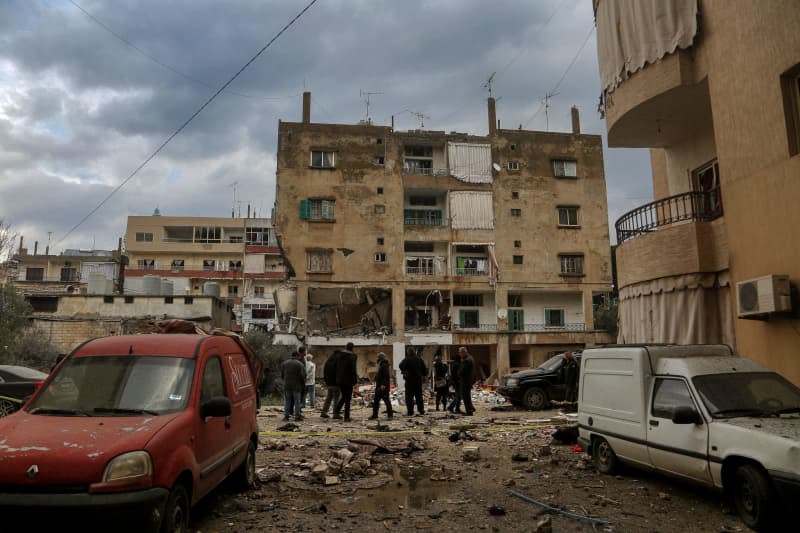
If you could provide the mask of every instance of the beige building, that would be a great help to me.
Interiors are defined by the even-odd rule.
[[[85,294],[89,292],[112,293],[120,285],[121,263],[119,251],[95,250],[80,250],[68,249],[59,254],[50,254],[47,248],[44,254],[38,254],[38,242],[32,254],[28,254],[28,249],[20,247],[9,262],[11,279],[16,291],[27,296],[41,294]]]
[[[377,351],[385,351],[398,365],[406,346],[422,347],[428,361],[438,349],[453,358],[453,346],[468,345],[483,377],[505,373],[512,367],[526,367],[542,362],[552,353],[610,340],[608,333],[593,328],[593,305],[610,291],[609,240],[601,136],[580,134],[577,109],[573,110],[573,133],[561,133],[498,129],[493,99],[489,99],[489,136],[419,130],[403,132],[369,123],[351,125],[310,123],[310,93],[305,93],[302,123],[279,122],[275,227],[297,290],[296,316],[303,320],[310,352],[322,356],[350,341],[356,344],[362,366],[373,363]]]
[[[125,238],[125,252],[128,258],[128,265],[125,270],[125,294],[190,296],[203,294],[222,297],[233,305],[237,320],[233,325],[233,329],[246,331],[255,326],[272,327],[277,321],[273,292],[285,276],[283,263],[270,219],[261,218],[187,217],[155,216],[129,216]]]
[[[620,292],[620,340],[627,342],[725,342],[800,384],[800,324],[796,285],[800,275],[800,216],[796,207],[800,194],[800,5],[795,0],[755,2],[739,0],[594,0],[601,77],[609,147],[650,147],[655,201],[628,213],[616,222],[618,275]]]

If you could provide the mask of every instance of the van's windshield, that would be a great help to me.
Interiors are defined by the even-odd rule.
[[[770,372],[755,372],[751,373],[727,373],[696,376],[692,380],[703,402],[712,416],[722,418],[756,416],[773,416],[792,413],[800,413],[800,390],[778,374]]]
[[[28,412],[33,414],[71,416],[123,416],[156,415],[183,410],[187,403],[195,365],[194,360],[180,357],[148,356],[93,356],[70,358],[62,365],[44,390],[34,398],[27,408]]]

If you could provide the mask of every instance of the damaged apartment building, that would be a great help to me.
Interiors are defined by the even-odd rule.
[[[301,320],[309,350],[320,359],[351,341],[359,355],[359,375],[369,375],[378,351],[386,352],[396,368],[408,345],[420,350],[428,362],[437,351],[452,360],[459,345],[467,346],[475,358],[479,377],[491,378],[514,368],[539,364],[554,353],[613,340],[608,333],[594,328],[593,309],[611,290],[610,250],[601,136],[580,134],[578,110],[573,108],[571,133],[499,129],[493,97],[488,99],[488,136],[420,130],[404,132],[366,122],[353,125],[311,123],[310,93],[304,93],[302,122],[279,122],[275,225],[290,275],[297,288],[295,314]]]

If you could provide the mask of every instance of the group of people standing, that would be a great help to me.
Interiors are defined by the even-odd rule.
[[[440,406],[450,412],[471,416],[475,411],[471,399],[471,390],[475,376],[474,360],[463,345],[458,351],[458,356],[449,367],[443,362],[440,350],[435,354],[433,368],[434,390],[436,394],[436,411]],[[323,377],[328,391],[319,416],[330,419],[329,411],[332,407],[334,419],[342,419],[346,422],[351,421],[350,412],[354,386],[358,383],[356,360],[353,343],[347,343],[345,350],[337,350],[324,362]],[[289,421],[291,416],[297,421],[303,420],[302,409],[308,397],[312,408],[316,407],[315,381],[316,369],[312,356],[301,346],[281,366],[281,374],[284,384],[284,420]],[[408,347],[399,367],[405,382],[406,416],[413,416],[416,405],[417,415],[425,415],[425,403],[422,392],[424,382],[429,376],[427,365],[414,348]],[[381,401],[385,404],[388,419],[392,419],[394,415],[390,397],[391,369],[386,353],[378,352],[377,357],[378,370],[375,377],[375,391],[371,419],[377,419]],[[448,404],[450,386],[455,390],[455,398]],[[460,410],[461,402],[464,406],[464,411]]]

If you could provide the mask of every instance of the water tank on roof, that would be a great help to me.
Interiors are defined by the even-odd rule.
[[[173,281],[162,278],[160,288],[161,286],[161,294],[167,296],[172,296],[174,293],[174,285]]]
[[[220,286],[218,282],[205,282],[203,286],[203,295],[207,296],[211,296],[220,297]]]
[[[104,273],[100,272],[92,272],[88,274],[88,279],[87,294],[93,295],[110,294],[106,292],[107,286],[107,279]]]
[[[161,279],[159,276],[149,275],[145,275],[143,278],[143,295],[148,296],[155,296],[160,294],[161,288]]]

